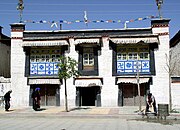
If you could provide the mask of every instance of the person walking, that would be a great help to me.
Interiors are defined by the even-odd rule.
[[[12,92],[12,90],[10,90],[4,95],[5,105],[5,111],[9,111],[10,105],[10,100],[11,96],[10,95]]]
[[[146,108],[146,112],[153,112],[154,110],[155,115],[157,115],[156,101],[154,95],[153,97],[152,93],[149,93],[147,96],[146,101],[147,103]],[[153,107],[153,111],[151,111],[149,110],[150,106],[152,109]]]
[[[40,107],[40,99],[41,101],[40,92],[40,88],[36,88],[34,92],[33,90],[32,96],[33,102],[33,108],[36,112]]]

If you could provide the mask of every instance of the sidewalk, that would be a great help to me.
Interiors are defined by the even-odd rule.
[[[131,106],[117,107],[79,107],[69,108],[69,112],[66,112],[64,107],[60,107],[46,106],[45,108],[43,105],[39,111],[35,111],[31,108],[33,107],[17,108],[10,108],[10,111],[6,112],[3,107],[0,107],[0,116],[32,116],[51,116],[70,117],[97,117],[101,118],[102,117],[121,118],[140,118],[144,117],[139,114],[138,113],[138,107]],[[166,118],[173,118],[180,119],[180,113],[172,113]]]
[[[86,116],[84,115],[93,116],[111,116],[116,117],[120,115],[137,115],[136,111],[138,110],[138,107],[115,107],[111,108],[107,107],[78,107],[68,108],[69,110],[69,112],[66,112],[64,107],[55,107],[51,106],[47,107],[42,106],[40,110],[41,111],[35,111],[31,108],[33,107],[17,108],[12,108],[8,109],[11,111],[6,112],[1,106],[0,111],[0,115],[38,115],[36,116],[45,115],[51,115],[56,116],[54,115],[67,116]]]

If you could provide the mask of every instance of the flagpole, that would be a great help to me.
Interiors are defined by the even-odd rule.
[[[88,26],[88,22],[87,13],[88,12],[84,11],[84,21],[86,25],[87,26]]]
[[[124,24],[124,29],[127,29],[127,23],[129,23],[129,21],[125,21]]]
[[[22,20],[22,15],[24,7],[23,0],[19,0],[19,2],[17,6],[17,10],[19,10],[19,21],[21,24]]]
[[[156,0],[156,5],[158,6],[158,10],[160,19],[162,19],[162,16],[161,7],[163,3],[163,0]]]

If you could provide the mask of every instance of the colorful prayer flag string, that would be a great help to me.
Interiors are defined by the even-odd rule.
[[[159,16],[154,16],[150,15],[152,16],[147,16],[143,18],[139,17],[141,18],[131,19],[127,21],[117,20],[110,20],[112,19],[108,20],[89,20],[87,19],[87,15],[85,11],[85,13],[84,20],[79,20],[69,21],[65,20],[53,21],[40,20],[40,21],[27,20],[21,21],[24,23],[31,23],[46,24],[51,24],[51,27],[55,27],[53,26],[57,27],[59,23],[60,24],[67,24],[80,23],[84,22],[87,26],[88,23],[120,23],[122,24],[131,22],[140,21],[146,20],[149,19],[159,18]]]

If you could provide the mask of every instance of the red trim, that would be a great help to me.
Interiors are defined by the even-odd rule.
[[[23,39],[23,37],[11,37],[11,39]]]
[[[155,25],[152,25],[153,28],[157,28],[164,27],[169,27],[169,25],[167,24],[159,24]]]
[[[165,32],[163,33],[159,33],[157,34],[161,36],[164,35],[169,35],[169,32]]]
[[[25,30],[21,29],[11,29],[11,32],[23,32]]]
[[[172,81],[172,83],[180,83],[180,81]]]

